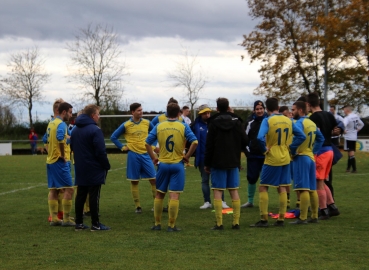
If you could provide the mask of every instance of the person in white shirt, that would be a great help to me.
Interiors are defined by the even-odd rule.
[[[344,149],[349,152],[348,153],[348,163],[347,167],[346,172],[357,173],[356,166],[355,153],[356,149],[357,133],[363,128],[364,124],[361,120],[359,116],[352,112],[353,108],[350,106],[345,106],[344,105],[343,110],[346,116],[343,121],[345,128],[344,136],[345,140],[345,144]],[[352,172],[351,170],[350,172],[351,168],[352,166]]]
[[[188,116],[190,113],[189,107],[187,106],[183,106],[182,111],[182,118],[183,118],[185,123],[186,123],[189,127],[191,123],[191,119]]]

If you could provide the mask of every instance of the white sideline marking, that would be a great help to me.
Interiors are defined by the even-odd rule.
[[[25,188],[13,190],[6,192],[0,193],[0,196],[8,194],[13,193],[20,191],[28,190],[31,189],[42,186],[46,185],[44,182],[43,184],[35,185],[37,186],[32,186]]]
[[[345,174],[337,174],[337,176],[351,176],[349,177],[358,176],[365,175],[369,175],[369,173],[360,174],[358,173],[347,173]]]

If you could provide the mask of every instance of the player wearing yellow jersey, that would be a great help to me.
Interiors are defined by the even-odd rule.
[[[167,112],[168,120],[158,124],[154,128],[149,134],[146,140],[146,148],[154,164],[158,164],[158,168],[156,178],[156,196],[154,202],[154,209],[155,225],[150,229],[155,230],[161,230],[161,220],[163,205],[163,200],[167,192],[169,191],[170,200],[168,209],[169,215],[168,227],[167,232],[173,232],[181,230],[175,226],[179,207],[179,196],[183,191],[185,181],[184,162],[187,162],[195,150],[198,142],[195,136],[189,127],[185,124],[178,121],[177,117],[180,109],[178,104],[170,103],[167,107]],[[159,158],[158,160],[151,147],[151,145],[157,140],[160,146]],[[184,143],[186,139],[191,145],[185,157],[183,157]]]
[[[300,197],[300,216],[298,220],[290,223],[297,225],[311,223],[316,223],[318,220],[318,211],[319,201],[316,189],[316,167],[314,155],[319,151],[324,142],[324,137],[317,127],[315,123],[306,117],[306,104],[302,101],[298,101],[293,104],[292,110],[296,124],[304,133],[306,137],[305,141],[298,147],[296,151],[291,151],[293,158],[293,172],[294,190],[299,191]],[[307,217],[310,202],[311,208],[311,218],[308,222]]]
[[[140,180],[149,180],[154,199],[156,194],[155,183],[155,179],[156,171],[146,150],[145,145],[145,141],[149,133],[153,128],[153,126],[149,120],[141,118],[143,117],[143,111],[140,103],[134,103],[130,105],[130,109],[132,116],[129,120],[123,123],[111,136],[111,140],[117,147],[123,151],[128,151],[126,176],[127,174],[127,180],[131,181],[131,192],[136,208],[135,212],[139,214],[143,212],[140,203],[139,190],[138,185]],[[122,134],[126,140],[126,144],[124,146],[118,139]]]
[[[157,124],[168,120],[168,116],[166,112],[155,117],[151,122],[154,125],[152,126],[156,126]],[[171,97],[168,102],[167,104],[174,103],[178,105],[178,101],[172,97]],[[180,122],[184,122],[184,119],[180,116],[179,115],[178,119]]]
[[[71,172],[70,161],[70,149],[68,144],[67,146],[67,124],[63,121],[68,121],[72,114],[72,106],[68,103],[64,102],[60,104],[58,109],[59,115],[50,122],[47,129],[48,156],[46,161],[47,165],[47,173],[49,193],[48,204],[49,202],[49,209],[52,219],[50,223],[51,226],[56,226],[60,225],[65,226],[74,226],[75,224],[70,218],[70,213],[72,206],[72,200],[73,192]],[[58,190],[64,189],[64,194],[62,202],[63,208],[63,221],[60,221],[57,216],[58,210]]]
[[[255,224],[249,225],[252,227],[268,227],[268,188],[269,186],[278,188],[279,198],[279,217],[274,226],[284,226],[284,217],[287,207],[287,201],[286,186],[289,186],[291,182],[290,161],[290,154],[288,144],[291,139],[292,133],[295,137],[295,141],[290,147],[291,149],[296,148],[304,141],[306,137],[302,131],[293,124],[292,120],[278,113],[278,100],[275,98],[268,98],[266,102],[266,107],[270,117],[263,120],[258,135],[257,139],[261,148],[263,153],[265,153],[265,161],[262,169],[259,188],[259,205],[261,217],[261,220]]]

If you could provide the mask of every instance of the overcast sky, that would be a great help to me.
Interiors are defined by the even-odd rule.
[[[39,47],[40,51],[46,58],[46,69],[51,75],[51,81],[44,87],[45,99],[50,103],[43,106],[37,105],[33,112],[43,120],[51,114],[51,103],[60,96],[72,104],[77,103],[75,99],[76,87],[67,81],[69,56],[65,43],[73,39],[79,28],[86,28],[89,23],[98,23],[112,26],[119,35],[124,58],[129,68],[130,76],[126,79],[124,100],[128,102],[141,102],[145,110],[163,110],[168,99],[172,96],[180,100],[184,90],[171,88],[166,75],[180,58],[182,52],[181,45],[188,48],[192,53],[197,54],[202,67],[207,72],[209,80],[199,103],[213,103],[218,96],[227,96],[232,104],[237,99],[251,104],[257,97],[252,96],[253,89],[258,85],[260,80],[257,72],[258,64],[251,64],[242,47],[238,45],[242,40],[242,35],[250,32],[255,24],[248,15],[247,2],[243,0],[209,0],[165,1],[131,0],[119,1],[111,0],[99,1],[93,0],[85,1],[77,0],[71,1],[11,0],[2,0],[0,10],[0,76],[5,76],[7,72],[6,64],[9,58],[9,54],[35,46]],[[26,119],[27,113],[25,109],[15,113]],[[241,62],[241,55],[245,55],[245,60]]]

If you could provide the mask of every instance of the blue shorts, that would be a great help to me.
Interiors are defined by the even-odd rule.
[[[270,186],[274,187],[285,186],[289,186],[291,183],[291,175],[290,164],[279,166],[275,166],[265,165],[264,163],[262,170],[260,179],[260,185],[263,186]]]
[[[163,193],[167,193],[169,187],[169,192],[183,192],[185,180],[185,173],[183,160],[178,163],[171,164],[159,162],[156,177],[156,190]]]
[[[214,189],[220,190],[231,189],[238,189],[239,187],[239,170],[238,168],[228,169],[219,169],[211,168],[211,180],[212,184],[211,188]]]
[[[51,189],[55,189],[70,188],[74,185],[72,185],[71,167],[71,163],[70,161],[65,163],[64,161],[59,159],[59,160],[52,164],[47,164],[47,170],[48,188]]]
[[[141,154],[136,153],[131,151],[128,151],[127,162],[127,169],[126,173],[127,177],[127,180],[134,181],[142,180],[155,179],[156,172],[155,169],[154,165],[150,157],[147,153]]]
[[[300,157],[299,155],[294,157],[293,166],[294,185],[293,186],[295,190],[316,190],[316,165],[315,163],[310,157],[302,155]]]

